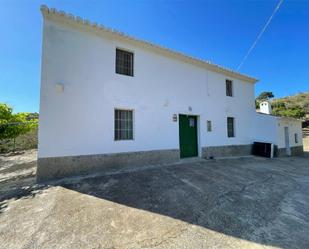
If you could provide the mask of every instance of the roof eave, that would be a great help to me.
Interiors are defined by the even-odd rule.
[[[245,82],[254,83],[258,82],[258,79],[233,71],[212,63],[186,55],[176,51],[145,41],[141,40],[117,31],[112,29],[106,28],[105,26],[94,23],[80,17],[57,10],[53,8],[49,8],[43,4],[40,9],[41,9],[42,14],[45,19],[54,19],[51,17],[55,17],[59,21],[67,21],[90,29],[99,32],[103,32],[108,33],[118,39],[129,41],[142,46],[149,48],[158,50],[175,58],[203,67],[205,67],[211,71],[224,74],[224,75],[245,81]]]

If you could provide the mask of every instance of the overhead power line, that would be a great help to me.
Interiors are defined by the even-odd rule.
[[[284,0],[279,0],[279,1],[270,17],[269,18],[263,28],[260,32],[250,48],[249,49],[245,56],[243,58],[240,64],[238,65],[237,70],[239,70],[247,59],[250,54],[257,44],[259,40],[269,25],[275,15],[279,9],[282,4]]]

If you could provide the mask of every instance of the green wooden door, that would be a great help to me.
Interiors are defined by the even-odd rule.
[[[180,156],[181,158],[198,156],[197,143],[197,120],[196,116],[183,115],[179,115],[179,129],[180,149]]]

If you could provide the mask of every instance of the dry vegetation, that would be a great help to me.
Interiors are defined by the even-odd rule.
[[[38,144],[38,129],[36,128],[27,133],[19,136],[16,139],[15,144],[15,151],[27,150],[32,149],[36,149]],[[0,153],[6,153],[13,150],[14,146],[14,140],[12,139],[0,139]]]
[[[309,92],[303,92],[305,93],[301,93],[283,98],[273,99],[272,103],[283,103],[288,107],[293,107],[298,106],[302,108],[305,112],[307,121],[309,118]]]

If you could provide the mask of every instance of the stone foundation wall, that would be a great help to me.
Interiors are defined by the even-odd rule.
[[[203,158],[208,157],[215,157],[213,158],[220,157],[240,156],[252,155],[252,145],[250,144],[248,145],[237,145],[221,146],[217,146],[203,147],[202,150],[202,156]]]
[[[106,172],[106,173],[120,170],[134,168],[141,166],[175,162],[179,161],[180,152],[176,149],[172,150],[160,150],[140,152],[119,153],[109,154],[88,155],[60,157],[38,158],[37,181],[40,182],[57,179],[69,176],[73,176],[99,172]]]
[[[172,150],[161,150],[137,152],[107,154],[89,155],[42,158],[38,158],[37,179],[38,182],[42,182],[50,180],[59,179],[64,177],[82,175],[99,172],[111,173],[116,171],[136,168],[142,166],[177,162],[180,158],[180,152],[177,148]],[[202,157],[213,157],[215,158],[220,157],[243,156],[252,155],[252,144],[247,145],[238,145],[220,146],[202,147]],[[303,155],[303,146],[298,146],[296,147],[291,147],[292,156]],[[276,149],[276,156],[286,156],[285,148],[281,149]]]
[[[291,156],[299,156],[303,155],[304,152],[303,147],[304,146],[294,146],[296,147],[291,147]],[[277,149],[276,153],[275,153],[278,157],[282,157],[287,156],[286,151],[286,149],[284,148],[281,148]]]

